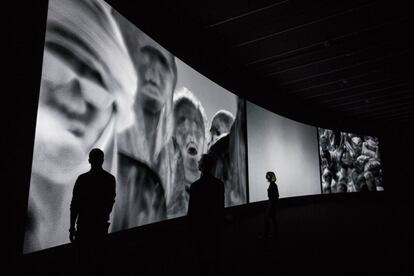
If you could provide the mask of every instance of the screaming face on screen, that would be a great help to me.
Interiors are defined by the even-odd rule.
[[[174,136],[179,148],[183,162],[184,172],[186,182],[192,183],[194,181],[199,177],[198,162],[201,156],[204,152],[205,134],[205,117],[203,108],[198,100],[187,90],[182,90],[183,92],[178,92],[174,102],[174,122],[175,120]]]
[[[188,206],[189,194],[188,192],[191,184],[201,175],[198,169],[198,162],[204,152],[205,138],[205,127],[206,117],[204,109],[198,99],[194,96],[192,92],[184,87],[175,92],[174,99],[174,130],[173,137],[175,150],[173,165],[173,183],[171,199],[168,205],[168,211],[169,217],[174,217],[186,215]]]

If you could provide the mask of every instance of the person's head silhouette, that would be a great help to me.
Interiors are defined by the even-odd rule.
[[[266,173],[266,179],[271,183],[277,182],[276,181],[277,179],[274,172],[270,171]]]
[[[104,152],[101,150],[97,148],[95,148],[91,150],[89,154],[89,163],[91,164],[91,168],[94,169],[98,168],[102,168],[102,165],[104,161]]]
[[[214,164],[214,160],[212,156],[208,154],[203,154],[200,159],[198,163],[199,170],[200,170],[202,174],[211,174]]]

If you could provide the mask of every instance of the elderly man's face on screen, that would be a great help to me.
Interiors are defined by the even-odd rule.
[[[174,67],[175,65],[173,56],[159,45],[147,38],[141,40],[140,57],[138,63],[138,73],[140,81],[137,96],[139,96],[144,108],[147,112],[154,113],[160,112],[166,103],[172,96],[175,74]]]
[[[36,141],[39,145],[37,153],[42,155],[41,160],[50,162],[50,170],[66,174],[75,166],[85,159],[89,151],[103,134],[115,110],[116,93],[121,94],[125,87],[137,85],[133,78],[123,77],[117,77],[116,74],[129,74],[124,70],[118,73],[114,72],[118,67],[130,68],[129,72],[133,75],[133,66],[127,62],[128,58],[123,59],[121,51],[116,43],[115,35],[109,32],[111,24],[107,14],[97,8],[89,1],[50,1],[45,46],[41,87],[37,122]],[[106,54],[113,52],[113,57]],[[114,65],[114,58],[119,65]],[[101,21],[96,20],[97,15]],[[101,23],[106,21],[107,25]]]
[[[226,135],[230,132],[232,124],[233,124],[234,120],[233,115],[228,112],[224,113],[225,112],[220,112],[214,116],[212,122],[211,121],[210,134],[210,138],[208,144],[210,146],[214,144],[217,140]]]
[[[175,137],[180,149],[184,164],[184,169],[198,170],[198,162],[203,152],[205,138],[203,117],[195,107],[189,100],[185,100],[180,105],[175,113]]]

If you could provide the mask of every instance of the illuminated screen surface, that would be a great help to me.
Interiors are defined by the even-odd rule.
[[[323,194],[336,193],[374,191],[384,191],[383,187],[381,163],[379,152],[379,142],[377,137],[371,136],[365,136],[349,133],[320,128],[319,127],[318,132],[320,149],[322,190]]]
[[[267,199],[267,193],[268,183],[265,177],[267,171],[272,171],[276,174],[280,197],[287,197],[320,194],[321,190],[319,177],[319,165],[317,131],[314,127],[297,122],[275,114],[247,101],[248,172],[249,178],[249,198],[250,202],[258,201]]]
[[[230,206],[246,203],[245,117],[244,101],[201,75],[179,60],[133,25],[103,1],[95,0],[76,0],[68,1],[50,0],[49,5],[36,129],[24,247],[24,254],[69,242],[70,213],[69,209],[75,181],[79,175],[89,170],[88,155],[91,148],[101,148],[105,153],[104,169],[113,174],[117,180],[115,204],[111,213],[109,233],[184,215],[187,211],[189,185],[199,177],[198,160],[203,153],[209,152],[215,155],[217,161],[213,173],[225,183],[225,205]]]
[[[199,178],[198,161],[203,153],[211,153],[215,158],[213,173],[225,183],[225,207],[247,203],[247,179],[250,202],[266,200],[268,183],[265,178],[266,171],[275,171],[281,198],[326,193],[383,190],[381,165],[377,138],[315,128],[280,116],[239,98],[198,73],[162,47],[101,0],[50,0],[49,4],[35,137],[24,246],[24,253],[41,250],[69,242],[70,206],[74,184],[78,176],[89,170],[88,155],[91,149],[100,147],[105,153],[104,169],[116,176],[116,196],[110,219],[109,233],[186,215],[188,206],[190,184]],[[248,180],[246,176],[247,169],[246,151],[248,151]]]

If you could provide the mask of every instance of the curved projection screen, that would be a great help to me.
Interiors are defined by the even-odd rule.
[[[225,183],[225,207],[247,204],[247,189],[251,202],[266,200],[268,183],[265,178],[266,171],[275,171],[281,198],[326,193],[383,191],[382,174],[378,138],[313,127],[282,117],[237,97],[200,74],[181,61],[149,37],[101,0],[50,0],[49,4],[37,117],[24,246],[24,254],[69,242],[70,206],[74,184],[78,176],[89,170],[88,155],[91,149],[100,147],[105,153],[104,169],[116,176],[116,197],[110,220],[109,233],[185,215],[187,211],[190,184],[199,178],[198,161],[204,152],[215,156],[213,174]]]
[[[369,136],[365,136],[349,133],[320,128],[318,130],[320,150],[321,165],[320,169],[321,173],[322,190],[323,194],[336,193],[373,191],[383,191],[381,162],[379,152],[379,142],[377,137]]]
[[[317,194],[321,193],[320,181],[317,132],[316,128],[286,118],[275,114],[254,104],[247,102],[247,128],[248,154],[249,196],[250,202],[258,201],[267,199],[267,191],[268,183],[265,177],[266,171],[274,171],[276,175],[278,184],[280,197],[290,197]]]
[[[217,158],[214,174],[225,182],[225,205],[230,206],[246,203],[246,185],[245,104],[243,100],[207,79],[183,63],[129,22],[102,0],[50,0],[49,5],[37,118],[24,247],[24,254],[69,242],[70,214],[69,210],[73,188],[77,176],[89,170],[88,155],[91,148],[101,148],[105,153],[104,168],[117,177],[116,198],[110,220],[110,232],[117,231],[184,215],[187,211],[189,185],[199,177],[198,161],[202,153],[213,153]]]

